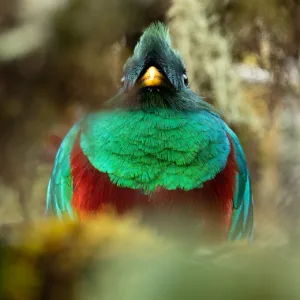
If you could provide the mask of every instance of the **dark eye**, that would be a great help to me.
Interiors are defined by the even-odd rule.
[[[183,80],[186,87],[187,87],[189,82],[188,83],[188,78],[186,74],[183,74]]]

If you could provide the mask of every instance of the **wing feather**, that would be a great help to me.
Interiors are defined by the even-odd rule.
[[[74,143],[79,132],[79,125],[77,122],[70,130],[64,139],[57,153],[53,169],[48,186],[47,192],[46,209],[46,213],[56,213],[60,218],[66,212],[72,217],[74,216],[71,204],[72,196],[73,193],[72,188],[72,182],[70,162],[71,153]]]
[[[238,240],[244,238],[248,238],[251,240],[253,236],[253,199],[251,187],[251,180],[244,153],[237,136],[235,134],[228,126],[226,129],[232,139],[234,147],[238,168],[238,173],[236,177],[236,187],[233,205],[233,212],[231,228],[229,232],[229,240]]]

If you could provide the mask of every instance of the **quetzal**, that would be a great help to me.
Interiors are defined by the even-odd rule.
[[[132,56],[125,62],[121,89],[113,99],[118,108],[89,114],[74,125],[63,140],[57,154],[47,193],[47,211],[53,211],[60,216],[64,213],[74,216],[87,216],[102,211],[106,206],[111,206],[120,214],[137,207],[143,209],[155,209],[179,207],[185,205],[197,215],[204,225],[210,227],[232,240],[244,238],[251,238],[253,230],[253,208],[250,178],[243,150],[237,137],[211,105],[205,102],[189,88],[186,68],[178,52],[172,48],[168,29],[161,23],[153,23],[144,32],[136,46]]]

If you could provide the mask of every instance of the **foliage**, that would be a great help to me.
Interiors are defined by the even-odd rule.
[[[240,299],[241,295],[246,299],[281,299],[285,297],[292,299],[298,299],[299,254],[297,250],[281,247],[253,245],[252,247],[238,243],[227,246],[223,245],[211,245],[203,243],[198,238],[198,244],[187,247],[186,240],[176,239],[157,233],[139,223],[138,219],[132,216],[124,219],[116,219],[113,215],[107,214],[81,224],[66,219],[62,222],[54,219],[40,221],[18,230],[3,241],[0,248],[0,299],[7,299],[118,299],[181,299],[185,298],[198,299],[204,295],[206,299]]]

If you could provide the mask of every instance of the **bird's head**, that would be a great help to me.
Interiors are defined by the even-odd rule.
[[[188,78],[185,66],[178,52],[172,48],[168,30],[161,22],[157,22],[150,25],[144,32],[136,46],[133,54],[127,61],[124,66],[124,71],[125,75],[122,79],[123,84],[122,91],[128,94],[128,102],[132,105],[141,107],[158,106],[169,107],[183,109],[185,105],[191,106],[191,103],[185,103],[187,98],[192,98],[196,96],[188,87]]]

